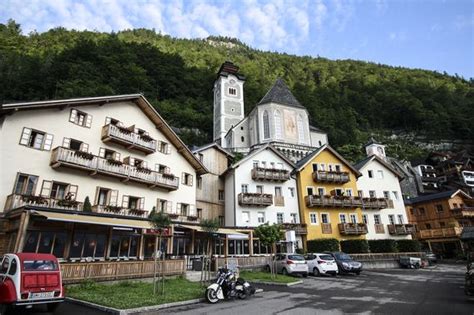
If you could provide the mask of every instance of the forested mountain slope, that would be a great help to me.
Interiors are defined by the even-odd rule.
[[[354,160],[362,156],[361,146],[371,133],[389,143],[389,150],[403,158],[415,157],[423,153],[412,144],[390,140],[389,136],[395,133],[412,133],[432,139],[474,139],[474,81],[431,71],[393,67],[367,62],[348,60],[333,61],[326,59],[259,51],[251,48],[235,39],[213,37],[193,40],[179,39],[161,35],[151,30],[138,29],[113,33],[68,30],[57,28],[46,32],[23,35],[18,24],[10,20],[6,25],[0,24],[0,102],[24,101],[119,94],[142,92],[174,127],[185,127],[181,135],[188,144],[200,144],[212,140],[212,89],[218,67],[226,60],[230,60],[239,66],[246,78],[245,95],[246,112],[250,111],[271,86],[277,77],[282,77],[298,99],[308,110],[313,124],[328,132],[331,144]]]

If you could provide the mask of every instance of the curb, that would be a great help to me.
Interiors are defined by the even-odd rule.
[[[283,286],[290,287],[295,285],[302,284],[303,282],[303,280],[299,280],[294,282],[286,283],[267,282],[265,281],[264,281],[252,280],[252,283],[259,284],[268,285],[279,286]]]
[[[97,304],[93,303],[68,297],[66,297],[66,301],[76,304],[98,309],[105,312],[113,314],[122,315],[132,314],[159,310],[179,306],[183,306],[187,305],[196,304],[206,300],[203,298],[177,302],[168,303],[164,304],[128,309],[118,309]]]
[[[72,303],[97,309],[108,313],[120,315],[136,314],[137,313],[155,311],[173,307],[191,305],[206,301],[202,298],[177,302],[168,303],[164,304],[128,309],[118,309],[97,304],[90,302],[79,300],[74,298],[66,297],[65,300]],[[255,293],[262,293],[264,289],[256,289]]]

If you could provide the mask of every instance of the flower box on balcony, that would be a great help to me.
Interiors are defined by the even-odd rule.
[[[137,171],[142,172],[148,174],[149,174],[153,171],[151,169],[143,167],[137,166]]]
[[[61,207],[72,208],[76,208],[78,206],[79,202],[74,200],[59,200],[57,204]]]
[[[30,203],[38,204],[43,205],[47,205],[48,203],[47,199],[41,196],[27,195],[22,195],[22,198],[25,202]]]
[[[143,141],[147,142],[151,142],[155,140],[154,139],[147,135],[140,135],[140,137]]]
[[[168,213],[168,216],[173,219],[175,219],[179,217],[179,214],[173,213]]]
[[[109,206],[105,206],[104,209],[105,211],[117,213],[121,211],[123,207],[117,206],[107,205]]]
[[[89,160],[92,160],[94,157],[94,155],[88,152],[80,151],[75,151],[74,154],[79,157]]]
[[[131,134],[132,132],[131,130],[126,127],[115,125],[122,133]]]
[[[188,215],[187,218],[189,221],[195,221],[199,218],[196,216],[192,215]]]
[[[170,173],[161,173],[163,177],[173,178],[176,176],[174,174]]]
[[[140,216],[146,213],[147,211],[148,210],[138,209],[129,209],[128,208],[129,214],[135,215],[139,215]]]
[[[123,165],[123,162],[118,160],[112,159],[107,159],[107,162],[112,165],[116,165],[118,166]]]

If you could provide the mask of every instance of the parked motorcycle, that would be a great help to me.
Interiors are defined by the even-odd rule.
[[[242,278],[237,278],[235,273],[231,270],[224,268],[219,268],[218,270],[216,282],[211,284],[206,290],[205,296],[207,301],[212,304],[216,303],[220,300],[234,298],[245,299],[255,293],[255,288]]]

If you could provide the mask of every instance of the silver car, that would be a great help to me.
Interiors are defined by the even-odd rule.
[[[281,253],[275,255],[274,260],[277,274],[278,273],[285,275],[294,275],[299,274],[304,277],[308,277],[308,266],[303,256],[298,254],[287,254]],[[270,270],[270,266],[268,265],[266,270]]]

